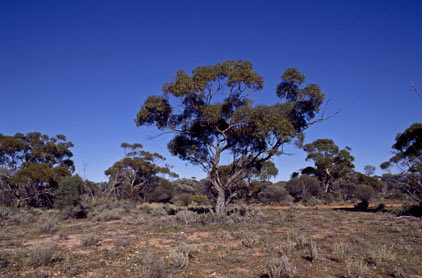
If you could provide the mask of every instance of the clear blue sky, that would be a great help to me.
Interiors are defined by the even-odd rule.
[[[246,59],[253,63],[257,72],[265,78],[265,88],[258,98],[258,102],[271,104],[275,101],[274,92],[282,72],[289,67],[296,67],[305,74],[310,82],[318,83],[328,98],[332,99],[329,108],[331,112],[344,108],[340,115],[308,130],[305,143],[318,138],[331,138],[341,147],[350,146],[359,172],[368,164],[377,165],[389,158],[395,135],[417,121],[422,121],[422,101],[411,91],[410,78],[422,91],[422,1],[231,1],[180,1],[0,0],[0,133],[11,135],[20,132],[39,131],[48,135],[65,134],[75,145],[73,150],[77,173],[81,173],[83,163],[87,163],[87,178],[97,181],[106,180],[103,171],[123,156],[120,142],[141,142],[146,149],[164,154],[181,176],[205,177],[201,170],[169,155],[166,146],[169,136],[151,140],[149,136],[159,134],[155,128],[135,127],[134,117],[148,94],[160,94],[162,84],[170,79],[179,68],[191,71],[195,66],[215,64],[225,59]],[[274,158],[280,172],[276,180],[286,180],[292,172],[307,165],[303,151],[291,147],[294,156]]]

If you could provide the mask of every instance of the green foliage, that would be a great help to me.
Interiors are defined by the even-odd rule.
[[[32,132],[25,135],[21,133],[17,133],[13,136],[9,136],[0,134],[0,168],[7,169],[0,172],[1,182],[1,191],[8,192],[9,202],[16,205],[45,206],[52,207],[53,203],[53,193],[62,179],[70,175],[74,170],[74,165],[71,159],[73,155],[70,149],[74,145],[67,141],[65,135],[57,135],[53,138],[38,132]]]
[[[344,200],[349,200],[355,198],[357,198],[363,201],[365,198],[363,195],[367,195],[371,197],[377,192],[381,192],[387,185],[384,181],[377,176],[369,176],[355,171],[351,171],[345,176],[336,181],[335,184],[336,192],[342,195]],[[368,202],[370,198],[366,198]],[[361,191],[361,193],[358,192]]]
[[[373,196],[374,196],[375,192],[372,186],[364,184],[360,184],[357,188],[356,195],[357,198],[362,201],[369,202]]]
[[[209,204],[209,200],[207,196],[201,195],[192,195],[190,198],[190,203],[195,203],[199,205],[205,205]]]
[[[376,167],[372,165],[366,165],[364,168],[365,174],[368,176],[372,176],[374,173],[376,169]]]
[[[281,101],[273,105],[254,105],[250,94],[263,90],[263,78],[256,73],[249,61],[237,61],[227,60],[217,65],[197,67],[190,75],[180,69],[172,81],[164,84],[162,96],[149,96],[141,107],[135,120],[137,125],[155,125],[158,129],[172,132],[176,135],[168,144],[169,151],[175,156],[199,166],[209,174],[208,178],[217,197],[216,206],[217,213],[222,214],[226,206],[235,198],[239,196],[239,190],[244,190],[239,185],[249,170],[254,169],[260,172],[265,162],[270,160],[274,155],[283,155],[282,146],[296,139],[303,140],[303,131],[318,121],[312,121],[324,100],[324,95],[317,84],[309,84],[302,87],[306,77],[295,69],[288,69],[282,76],[276,92]],[[220,156],[225,153],[230,153],[233,160],[229,163],[231,170],[226,174],[221,173]],[[182,108],[173,109],[173,103]]]
[[[155,187],[160,184],[158,181],[160,175],[167,175],[171,177],[177,177],[177,174],[171,172],[169,166],[161,167],[157,163],[166,159],[157,153],[152,153],[142,150],[142,144],[134,144],[122,143],[121,145],[125,150],[126,156],[121,160],[113,164],[113,166],[106,170],[105,173],[110,178],[106,196],[113,196],[119,199],[124,198],[128,198],[135,200],[141,197],[145,199],[147,194],[151,194],[157,198],[169,199],[171,197],[170,186],[161,182],[162,188],[154,193],[153,191]],[[160,196],[161,192],[165,195]],[[166,190],[166,194],[162,192]]]
[[[147,192],[145,195],[145,200],[151,202],[167,202],[172,198],[174,191],[174,186],[171,182],[167,180],[162,178],[158,178],[157,180],[153,182],[153,188],[151,192]]]
[[[171,201],[174,204],[182,206],[188,206],[190,203],[191,197],[192,195],[188,193],[182,193],[174,196]]]
[[[235,190],[237,194],[236,198],[241,198],[245,197],[250,198],[255,197],[261,191],[263,187],[268,184],[268,180],[278,174],[278,170],[275,165],[272,161],[266,161],[261,164],[254,167],[246,170],[241,174],[233,181],[233,185],[225,190],[226,197],[231,195],[231,191]],[[232,173],[237,171],[236,165],[233,164],[229,165],[223,165],[218,167],[217,169],[219,176],[220,181],[224,184],[229,182],[231,178]]]
[[[354,167],[353,161],[354,157],[350,153],[351,148],[347,147],[341,150],[335,145],[333,140],[329,139],[318,139],[313,142],[304,146],[304,150],[308,153],[306,160],[313,160],[315,164],[315,167],[308,167],[301,171],[305,174],[315,175],[320,180],[323,185],[325,194],[326,193],[333,188],[334,181],[348,174]]]
[[[422,123],[414,123],[402,133],[399,133],[396,137],[396,142],[392,145],[394,157],[391,157],[389,161],[385,162],[380,165],[381,169],[389,170],[393,165],[397,166],[401,173],[401,176],[396,177],[395,182],[400,186],[402,191],[406,192],[413,200],[422,204]]]
[[[317,178],[304,174],[298,177],[294,178],[288,181],[285,188],[292,197],[297,201],[303,200],[305,201],[313,197],[321,198],[323,194],[323,190],[321,184]]]
[[[289,202],[291,198],[288,191],[286,190],[284,186],[285,184],[281,182],[273,184],[272,183],[267,185],[259,192],[257,197],[260,202],[267,203],[271,203],[280,204]]]
[[[59,209],[63,209],[66,207],[73,207],[81,203],[81,196],[84,190],[84,183],[82,179],[77,175],[74,176],[67,177],[60,182],[58,189],[54,193],[55,200],[54,201],[54,207]]]

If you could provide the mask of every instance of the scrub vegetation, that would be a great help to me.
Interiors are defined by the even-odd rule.
[[[215,65],[198,67],[190,74],[180,69],[169,82],[164,84],[162,94],[148,96],[136,116],[135,123],[139,126],[148,125],[175,136],[167,144],[170,153],[206,172],[207,178],[200,180],[179,177],[161,154],[149,152],[139,143],[121,143],[125,155],[104,171],[110,180],[101,183],[90,181],[75,175],[71,142],[63,135],[50,136],[37,132],[0,135],[0,277],[268,277],[422,277],[422,127],[422,123],[415,123],[397,135],[392,147],[392,158],[380,165],[385,174],[374,176],[377,166],[367,165],[362,173],[355,170],[352,148],[347,146],[342,149],[331,139],[324,137],[304,145],[305,132],[311,132],[311,127],[337,115],[325,115],[325,95],[317,84],[306,83],[305,75],[293,67],[284,71],[275,93],[279,100],[270,105],[254,104],[255,95],[262,93],[264,80],[248,61],[227,60]],[[305,151],[313,166],[297,169],[288,181],[273,181],[279,171],[272,159],[285,155],[284,148],[288,144],[294,144]]]

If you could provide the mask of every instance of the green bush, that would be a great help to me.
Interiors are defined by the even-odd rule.
[[[338,200],[338,194],[334,192],[327,192],[325,196],[325,202],[329,204],[334,202]]]
[[[294,178],[287,182],[286,186],[286,190],[295,198],[295,201],[305,200],[314,197],[320,198],[323,194],[322,187],[318,179],[312,176],[309,176],[303,173],[301,176]]]
[[[364,184],[362,184],[358,186],[355,195],[356,193],[356,196],[359,200],[368,202],[371,200],[375,193],[375,191],[372,186]]]
[[[190,198],[190,203],[195,203],[199,205],[207,205],[209,204],[209,200],[207,196],[201,195],[192,195]]]
[[[58,189],[54,193],[55,198],[54,203],[54,207],[59,209],[63,209],[70,206],[71,207],[78,205],[80,203],[82,194],[84,189],[84,183],[82,179],[77,175],[73,176],[67,177],[60,182]]]
[[[108,222],[106,221],[116,220],[120,220],[125,213],[124,209],[120,208],[115,208],[110,210],[108,209],[104,210],[98,213],[94,212],[89,214],[89,216],[93,221]]]
[[[264,187],[260,193],[258,193],[258,199],[260,202],[267,203],[286,203],[290,201],[291,201],[291,196],[290,196],[288,191],[284,188],[282,183],[277,183],[273,184],[270,184]]]
[[[174,188],[173,184],[169,181],[164,179],[161,179],[157,181],[155,186],[153,190],[145,195],[146,199],[150,202],[168,202],[172,197],[174,192]]]

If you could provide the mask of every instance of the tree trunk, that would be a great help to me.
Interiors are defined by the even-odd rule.
[[[226,198],[224,188],[218,181],[216,177],[212,177],[211,180],[211,182],[214,188],[217,192],[217,198],[215,207],[215,211],[218,216],[220,216],[224,215],[226,206]]]
[[[225,213],[226,204],[225,200],[225,197],[224,190],[222,194],[218,191],[217,199],[215,209],[217,215],[219,216],[223,216]]]

